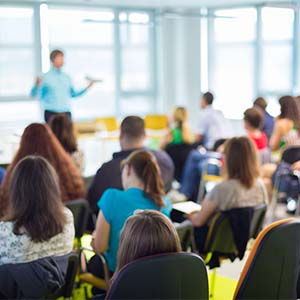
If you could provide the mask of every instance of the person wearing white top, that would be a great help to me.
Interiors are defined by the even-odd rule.
[[[41,258],[62,256],[71,252],[73,248],[74,234],[74,229],[73,216],[70,210],[64,207],[62,202],[60,189],[57,176],[54,169],[46,159],[38,156],[27,156],[18,163],[12,173],[9,188],[9,213],[0,222],[0,265],[12,263],[21,263],[30,262]]]
[[[229,121],[224,117],[223,113],[219,110],[214,109],[212,106],[214,98],[213,93],[207,92],[202,95],[200,106],[201,105],[202,110],[199,116],[199,122],[198,127],[196,131],[196,142],[204,145],[206,149],[211,149],[216,141],[220,139],[228,138],[232,137],[232,130],[230,126]]]

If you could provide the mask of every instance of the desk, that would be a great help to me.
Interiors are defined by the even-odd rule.
[[[119,139],[119,135],[118,131],[113,134],[108,134],[104,132],[98,132],[94,134],[83,134],[78,136],[78,147],[83,151],[85,158],[85,168],[82,174],[84,178],[88,178],[94,175],[98,169],[103,163],[112,159],[112,153],[120,151]],[[20,141],[22,132],[18,129],[0,129],[0,166],[7,167],[12,160],[19,146]],[[152,149],[158,147],[157,136],[154,141],[153,137],[148,137],[146,140],[145,145]]]

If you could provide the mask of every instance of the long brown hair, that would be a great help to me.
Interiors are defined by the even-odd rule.
[[[160,208],[166,205],[165,204],[162,198],[164,194],[163,185],[161,177],[160,169],[157,163],[156,159],[154,155],[147,151],[142,150],[138,150],[130,154],[126,159],[122,161],[121,165],[122,169],[126,164],[133,168],[135,173],[139,179],[143,182],[144,186],[144,191],[145,195],[154,201],[156,205]]]
[[[50,128],[61,144],[66,151],[67,152],[71,154],[76,151],[78,149],[76,140],[74,132],[73,125],[72,121],[69,115],[65,114],[61,113],[63,114],[58,114],[51,117],[49,123]]]
[[[259,169],[257,153],[254,143],[247,137],[235,137],[228,140],[225,144],[225,152],[224,150],[225,158],[225,172],[229,180],[230,179],[235,179],[239,180],[241,184],[247,188],[251,188],[259,175]]]
[[[187,121],[187,111],[185,107],[183,107],[179,106],[174,109],[173,116],[174,121],[178,127],[178,128],[182,129],[183,125],[183,123]]]
[[[66,218],[64,212],[64,207],[61,200],[61,194],[56,173],[52,166],[43,158],[39,156],[27,156],[18,162],[11,174],[8,191],[9,191],[9,202],[11,214],[11,219],[14,223],[13,232],[18,235],[25,233],[35,242],[47,241],[54,236],[62,232],[66,222]]]
[[[4,214],[8,203],[8,185],[12,171],[18,162],[23,158],[29,155],[38,155],[44,157],[54,168],[58,174],[61,192],[63,201],[67,201],[83,197],[85,196],[83,180],[78,169],[70,157],[65,151],[57,139],[46,124],[33,123],[26,127],[22,136],[19,148],[12,162],[9,166],[6,173],[1,187],[0,202],[0,215]]]
[[[298,131],[300,132],[300,115],[299,108],[296,101],[294,97],[290,96],[283,96],[279,99],[280,109],[281,107],[280,115],[277,117],[280,119],[286,118],[294,122],[294,124]]]
[[[181,250],[181,244],[178,235],[174,226],[170,220],[160,212],[152,210],[143,210],[135,212],[133,216],[129,217],[126,222],[121,233],[118,255],[117,271],[127,264],[139,258],[152,255],[165,253],[180,252]]]

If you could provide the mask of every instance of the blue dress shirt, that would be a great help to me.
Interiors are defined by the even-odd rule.
[[[45,110],[53,112],[71,112],[71,105],[70,98],[78,97],[84,94],[88,90],[85,88],[80,91],[76,92],[73,87],[70,77],[60,69],[52,67],[49,72],[43,75],[42,81],[40,86],[34,86],[31,91],[30,95],[33,97],[39,96]]]

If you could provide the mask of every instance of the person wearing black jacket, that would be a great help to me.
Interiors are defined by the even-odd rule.
[[[144,141],[145,143],[145,126],[142,118],[135,116],[128,116],[122,121],[120,131],[119,142],[120,140],[121,151],[113,154],[113,159],[103,164],[98,170],[88,190],[87,198],[93,213],[97,213],[98,211],[97,203],[106,189],[113,188],[123,189],[121,179],[121,172],[120,167],[121,161],[129,156],[134,150],[145,150]],[[171,159],[167,153],[163,151],[148,150],[153,153],[157,160],[162,176],[165,191],[169,190],[174,177],[174,165]]]

